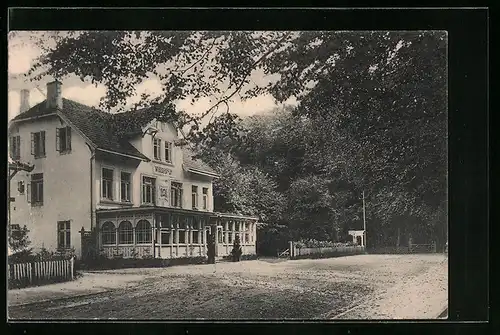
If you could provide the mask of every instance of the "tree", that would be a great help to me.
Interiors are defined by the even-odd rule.
[[[31,258],[32,250],[29,246],[30,246],[31,242],[28,235],[29,231],[27,227],[25,225],[20,229],[10,229],[10,237],[8,242],[9,250],[9,261],[14,263],[27,261]]]
[[[222,168],[239,185],[250,185],[249,176],[235,177],[252,164],[276,182],[278,190],[284,194],[290,188],[306,187],[306,183],[297,181],[311,174],[345,183],[354,195],[349,201],[366,191],[369,210],[367,214],[388,230],[392,231],[391,217],[402,214],[430,222],[444,222],[434,218],[446,202],[446,112],[446,34],[441,32],[154,32],[100,32],[68,33],[57,37],[54,47],[49,45],[29,75],[36,78],[46,75],[59,77],[74,73],[81,78],[105,85],[108,91],[102,105],[107,110],[119,107],[135,90],[136,85],[150,75],[156,75],[163,85],[163,92],[156,98],[143,96],[144,102],[158,106],[147,118],[161,115],[176,122],[179,127],[190,125],[186,138],[208,152],[209,143],[219,143],[217,150],[228,155]],[[273,122],[250,127],[250,135],[241,130],[239,120],[230,114],[228,102],[237,95],[244,99],[269,92],[280,103],[293,96],[300,102],[291,119],[277,118],[285,126],[281,129]],[[213,98],[213,104],[199,116],[175,110],[173,101],[189,98],[195,100],[202,97]],[[229,193],[222,181],[219,190],[225,206],[251,212],[243,195]],[[251,75],[259,72],[274,78],[265,84],[252,84]],[[127,128],[127,122],[137,123],[147,121],[130,118],[115,123],[117,129]],[[200,127],[203,118],[208,118],[208,127]],[[443,229],[436,226],[433,232],[442,234]],[[222,111],[221,119],[214,117]],[[230,163],[235,158],[240,162]]]

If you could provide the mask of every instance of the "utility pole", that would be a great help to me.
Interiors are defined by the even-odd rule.
[[[364,227],[363,240],[365,248],[366,248],[366,218],[365,201],[365,194],[364,189],[362,193],[363,207],[363,221]]]

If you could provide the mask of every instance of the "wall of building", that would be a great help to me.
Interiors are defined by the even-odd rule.
[[[205,211],[213,211],[213,201],[212,178],[186,172],[183,168],[183,152],[181,147],[173,145],[172,163],[168,163],[164,161],[155,161],[153,158],[153,136],[147,133],[143,138],[139,137],[132,139],[131,143],[146,156],[152,160],[151,162],[140,162],[137,166],[130,162],[127,164],[123,161],[107,155],[107,159],[97,159],[95,173],[95,194],[96,204],[98,209],[105,209],[121,207],[125,207],[131,205],[136,207],[141,205],[142,201],[142,177],[145,176],[156,178],[156,196],[157,205],[165,207],[171,207],[170,191],[171,183],[176,182],[182,183],[183,187],[182,209],[192,209],[192,185],[198,186],[198,209],[202,211],[203,197],[202,192],[203,188],[208,188],[208,207]],[[101,181],[103,168],[108,168],[114,171],[113,191],[117,201],[109,202],[101,198]],[[122,171],[132,173],[132,179],[131,196],[132,194],[131,204],[125,204],[120,202],[120,174]],[[164,154],[164,148],[163,144],[165,141],[174,142],[178,139],[176,130],[172,126],[166,125],[154,136],[162,140],[162,159]],[[166,188],[167,198],[161,197],[160,188]]]
[[[91,154],[83,138],[73,129],[71,139],[72,152],[65,154],[59,153],[56,149],[56,128],[67,126],[57,116],[40,118],[35,122],[26,121],[14,126],[9,136],[21,135],[21,161],[34,164],[35,168],[31,173],[43,173],[43,206],[32,206],[28,201],[28,193],[27,186],[30,182],[30,174],[26,172],[19,172],[10,183],[11,196],[16,199],[11,205],[11,224],[26,225],[30,231],[29,236],[34,250],[44,247],[52,251],[57,249],[57,221],[69,220],[71,224],[71,244],[79,256],[81,248],[80,230],[84,226],[86,230],[90,229],[90,160]],[[31,154],[31,132],[36,132],[45,130],[45,140],[46,154],[45,158],[35,159]],[[18,190],[18,181],[23,181],[25,185],[25,191],[22,196]]]

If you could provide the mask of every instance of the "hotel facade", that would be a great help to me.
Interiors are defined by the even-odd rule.
[[[114,118],[130,118],[146,110],[131,111],[117,114],[106,113],[62,97],[62,84],[56,81],[47,84],[47,100],[29,108],[29,91],[21,91],[21,111],[9,124],[9,153],[12,160],[31,164],[35,168],[30,172],[22,171],[16,174],[10,182],[10,222],[12,230],[27,226],[32,247],[58,251],[74,249],[78,258],[84,256],[87,251],[84,236],[94,236],[92,241],[106,256],[170,258],[206,256],[208,236],[215,234],[215,252],[218,257],[229,255],[235,237],[239,235],[244,255],[256,254],[256,218],[213,212],[213,179],[220,177],[209,166],[194,158],[191,150],[177,145],[180,132],[171,124],[153,120],[125,136],[118,135],[110,124]]]

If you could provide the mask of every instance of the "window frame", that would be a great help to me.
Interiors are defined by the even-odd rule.
[[[147,245],[152,243],[153,239],[152,229],[152,225],[150,221],[145,219],[142,219],[137,222],[134,230],[135,238],[135,244],[138,245]],[[139,224],[143,224],[141,223],[146,223],[150,226],[148,228],[144,228],[140,227],[142,229],[137,229],[139,228]],[[146,238],[142,237],[146,236]]]
[[[173,162],[173,143],[169,141],[164,141],[164,145],[163,149],[164,153],[164,161],[167,163],[172,164]]]
[[[60,128],[56,128],[56,151],[57,151],[61,154],[65,154],[70,153],[72,149],[71,146],[71,127],[68,126]],[[61,134],[64,133],[64,141],[65,142],[61,141]],[[64,148],[62,148],[63,142],[64,144]]]
[[[181,208],[182,208],[183,204],[183,184],[180,182],[172,181],[170,186],[171,190],[171,203],[172,207]],[[176,199],[178,199],[179,200],[179,204],[177,204]],[[178,192],[177,194],[175,193]]]
[[[66,250],[71,249],[71,220],[65,220],[61,221],[57,221],[57,250]],[[63,235],[63,245],[61,245],[61,241],[60,236],[61,238],[61,232]]]
[[[203,203],[202,205],[204,210],[208,210],[208,189],[207,187],[203,187],[202,189],[203,199]]]
[[[153,159],[157,161],[161,161],[161,139],[157,138],[153,138]]]
[[[44,130],[43,130],[35,132],[31,132],[31,153],[34,157],[36,159],[45,158],[46,156],[46,142],[45,144],[46,138],[46,134]]]
[[[110,221],[107,221],[102,224],[100,232],[101,236],[101,244],[104,246],[109,246],[116,245],[117,243],[117,228],[114,222]],[[107,240],[105,243],[105,236],[113,237],[112,239],[112,243],[107,243]],[[109,227],[109,224],[113,226],[110,230],[104,229],[107,224]]]
[[[43,206],[44,202],[44,192],[43,173],[32,173],[31,176],[28,191],[27,198],[30,200],[27,202],[31,203],[31,206]]]
[[[132,192],[131,193],[132,177],[132,173],[131,173],[127,171],[120,171],[120,201],[123,202],[129,203],[131,202],[131,198]],[[124,181],[123,176],[124,174],[128,175],[128,180]],[[124,185],[126,189],[125,195],[126,195],[125,199],[124,196],[123,192],[124,190]]]
[[[155,205],[157,196],[156,193],[157,179],[158,178],[147,175],[141,175],[141,204],[144,205]],[[151,188],[151,202],[149,202],[145,201],[146,192],[145,188],[148,184]],[[152,183],[151,184],[145,183],[146,178],[147,179],[152,181]]]
[[[122,220],[118,225],[117,231],[118,231],[117,241],[117,245],[121,245],[126,246],[134,245],[134,237],[135,239],[134,228],[132,222],[128,220]],[[130,229],[124,230],[120,229],[123,223],[127,224],[126,223],[130,224]],[[122,240],[123,235],[128,237],[127,238],[131,237],[130,243],[128,239],[126,240],[127,241]]]
[[[199,199],[198,201],[199,196],[198,191],[198,186],[196,185],[192,185],[191,197],[192,207],[194,209],[198,209],[199,203]]]
[[[101,167],[101,198],[106,200],[113,201],[114,199],[114,182],[115,172],[113,168],[109,167]],[[104,170],[107,170],[111,172],[111,178],[110,180],[105,178],[104,174]],[[104,195],[104,188],[105,182],[109,182],[110,183],[107,188],[108,194]]]

